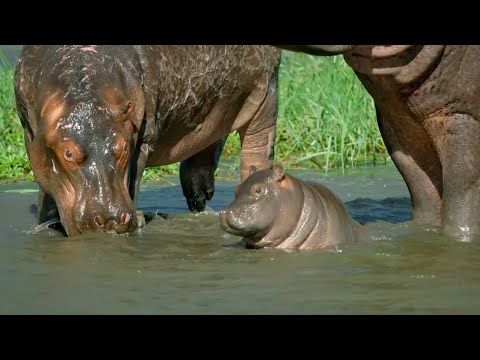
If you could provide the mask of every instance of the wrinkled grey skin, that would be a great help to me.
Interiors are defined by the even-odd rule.
[[[375,102],[378,125],[388,151],[407,184],[412,200],[412,218],[414,222],[441,226],[446,234],[468,238],[469,234],[480,234],[480,49],[480,45],[356,45],[343,53],[346,62],[354,71]],[[293,45],[288,49],[322,55],[318,48],[323,46]]]
[[[287,249],[314,249],[327,248],[341,243],[359,240],[363,235],[363,228],[349,214],[347,209],[338,197],[325,187],[317,183],[304,181],[285,173],[283,167],[278,164],[271,169],[266,169],[259,171],[253,168],[248,179],[235,189],[235,200],[219,213],[221,228],[228,233],[238,236],[242,236],[250,247],[259,248],[265,247]]]
[[[58,215],[67,234],[72,237],[86,231],[101,231],[132,232],[137,225],[135,206],[141,178],[145,167],[165,165],[186,160],[181,171],[186,195],[196,202],[192,207],[201,208],[203,197],[207,198],[214,192],[211,174],[196,170],[205,167],[216,168],[224,137],[237,130],[241,139],[241,178],[246,179],[251,164],[260,168],[270,168],[273,158],[277,97],[277,75],[281,51],[270,46],[202,45],[168,46],[134,45],[75,45],[41,46],[24,46],[15,70],[14,83],[17,111],[23,126],[27,151],[34,175],[40,186],[38,221],[42,223]],[[185,177],[190,173],[194,180],[186,184]]]

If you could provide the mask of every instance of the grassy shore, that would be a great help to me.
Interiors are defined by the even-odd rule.
[[[344,168],[382,163],[387,162],[388,156],[376,123],[373,101],[341,56],[325,58],[315,57],[299,53],[283,52],[279,78],[279,96],[278,121],[275,151],[275,160],[283,163],[287,167],[320,168],[326,170],[336,167]],[[25,149],[21,124],[16,114],[13,90],[13,69],[5,65],[0,59],[0,86],[0,182],[11,182],[33,179]],[[217,176],[225,178],[236,176],[240,147],[238,135],[234,133],[229,136],[221,160],[234,165],[220,168]],[[165,176],[178,174],[178,163],[166,166],[147,169],[143,180],[157,180]]]

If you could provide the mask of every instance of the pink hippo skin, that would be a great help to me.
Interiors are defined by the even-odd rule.
[[[351,218],[346,208],[339,198],[325,187],[317,183],[301,180],[285,173],[282,165],[276,164],[273,168],[259,171],[252,167],[249,178],[235,189],[235,199],[228,207],[220,212],[220,223],[223,230],[233,235],[242,236],[249,246],[256,248],[261,248],[265,247],[287,249],[314,249],[327,248],[342,243],[353,242],[363,237],[363,227]]]

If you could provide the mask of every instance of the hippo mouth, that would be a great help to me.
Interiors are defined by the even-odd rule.
[[[244,238],[244,239],[249,247],[253,249],[269,248],[273,248],[278,245],[281,241],[279,242],[275,242],[270,239],[267,239],[262,237],[260,238]]]
[[[228,217],[226,211],[221,211],[219,214],[220,219],[220,223],[222,230],[230,234],[237,236],[242,236],[250,242],[256,242],[261,240],[263,236],[269,229],[265,231],[260,230],[251,226],[245,226],[241,227],[237,224],[231,222]]]
[[[235,225],[230,222],[227,215],[225,211],[221,211],[219,215],[220,219],[220,223],[222,230],[230,234],[237,236],[250,236],[257,232],[254,229],[250,228],[242,228]]]
[[[222,211],[219,214],[220,219],[220,223],[222,230],[230,234],[238,236],[243,236],[244,231],[241,229],[237,228],[230,224],[227,217],[226,212]]]

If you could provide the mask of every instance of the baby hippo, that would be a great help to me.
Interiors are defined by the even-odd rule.
[[[248,178],[235,188],[235,199],[228,207],[220,212],[220,221],[222,229],[226,232],[238,236],[242,236],[249,246],[256,248],[261,248],[265,247],[287,249],[315,249],[331,247],[341,243],[354,241],[360,238],[363,231],[362,226],[351,218],[346,208],[339,198],[325,187],[317,183],[304,181],[285,173],[282,165],[276,164],[270,169],[258,171],[252,166]]]

